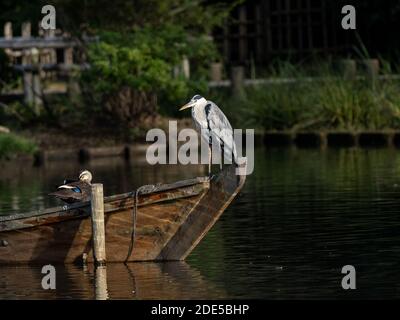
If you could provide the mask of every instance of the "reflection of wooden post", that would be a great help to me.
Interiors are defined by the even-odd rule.
[[[363,60],[363,65],[365,69],[366,73],[367,80],[368,80],[373,88],[375,87],[375,84],[379,74],[379,68],[380,68],[378,59],[365,59],[367,60]]]
[[[95,272],[95,296],[96,300],[106,300],[108,299],[107,280],[107,271],[106,266],[97,266]]]
[[[104,213],[103,184],[92,184],[91,191],[91,214],[92,226],[93,248],[93,254],[96,265],[105,265],[106,261],[105,238]]]
[[[354,80],[356,77],[357,68],[356,61],[352,59],[343,59],[338,62],[339,66],[340,72],[346,80]]]
[[[235,66],[237,67],[232,67],[231,72],[231,86],[232,94],[236,96],[243,96],[244,94],[244,67],[242,66]]]

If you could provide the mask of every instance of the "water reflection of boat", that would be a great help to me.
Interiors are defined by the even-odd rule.
[[[119,263],[108,264],[105,269],[96,268],[91,264],[84,268],[70,264],[62,265],[55,265],[57,282],[55,290],[43,290],[41,283],[44,276],[41,272],[41,267],[24,265],[14,266],[0,266],[0,299],[126,299],[192,299],[219,298],[226,297],[227,293],[202,276],[200,272],[182,261],[176,262],[156,263],[151,262],[143,263],[131,263],[127,264]]]
[[[106,247],[107,260],[111,262],[126,261],[183,260],[194,248],[218,219],[244,185],[245,175],[236,175],[236,165],[231,165],[211,178],[203,177],[180,181],[175,183],[146,186],[140,193],[133,192],[111,196],[105,198]],[[62,207],[58,207],[22,214],[0,217],[0,263],[17,263],[21,262],[38,263],[65,263],[80,262],[83,256],[87,254],[87,261],[92,262],[91,224],[89,215],[90,203],[80,203]],[[133,208],[137,205],[137,215]]]

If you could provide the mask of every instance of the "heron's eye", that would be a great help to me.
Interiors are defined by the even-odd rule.
[[[72,191],[77,193],[81,193],[81,189],[79,187],[75,187],[71,189],[73,190]]]

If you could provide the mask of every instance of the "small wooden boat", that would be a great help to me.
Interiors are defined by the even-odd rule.
[[[132,192],[104,198],[107,262],[174,260],[184,260],[200,241],[243,187],[246,175],[236,175],[237,165],[231,165],[211,178],[203,177],[180,181],[170,184],[149,185]],[[0,264],[31,263],[81,263],[82,259],[93,263],[92,246],[92,234],[90,216],[90,202],[84,202],[33,212],[0,217]]]

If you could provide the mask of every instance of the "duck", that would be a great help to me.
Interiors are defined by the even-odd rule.
[[[48,195],[53,196],[69,204],[79,202],[88,201],[90,200],[92,175],[90,171],[84,170],[79,173],[78,179],[74,180],[69,179],[65,179],[62,185],[58,186],[57,190]]]

